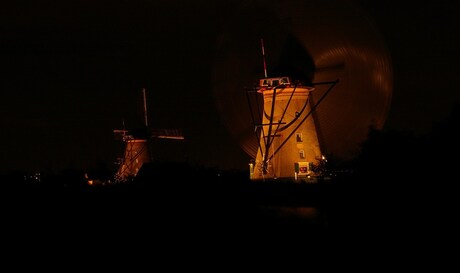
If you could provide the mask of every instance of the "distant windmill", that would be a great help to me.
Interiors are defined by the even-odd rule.
[[[118,170],[115,175],[115,182],[123,182],[131,180],[136,177],[136,176],[143,165],[152,161],[152,155],[150,149],[150,141],[154,138],[166,139],[183,140],[184,137],[179,129],[150,129],[148,124],[147,113],[146,91],[144,87],[142,90],[143,96],[144,115],[145,127],[140,129],[128,130],[124,129],[120,130],[114,130],[115,134],[121,135],[124,143],[124,152],[123,156],[120,160]]]

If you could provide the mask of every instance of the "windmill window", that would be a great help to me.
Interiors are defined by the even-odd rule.
[[[303,142],[303,138],[302,133],[296,133],[296,141],[299,142]]]
[[[305,154],[304,150],[300,150],[299,153],[300,158],[303,159],[305,158]]]

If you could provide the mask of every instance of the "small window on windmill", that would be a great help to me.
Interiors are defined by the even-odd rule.
[[[272,87],[276,84],[275,83],[273,78],[268,78],[264,79],[260,79],[260,83],[259,81],[260,86],[267,87]]]
[[[299,142],[303,142],[303,138],[302,133],[296,133],[296,141]]]
[[[305,154],[304,150],[300,150],[299,153],[300,158],[303,159],[305,158]]]

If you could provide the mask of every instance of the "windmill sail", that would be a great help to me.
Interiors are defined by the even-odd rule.
[[[182,133],[179,129],[153,129],[151,132],[151,137],[154,138],[170,139],[174,139],[183,140],[184,138],[183,134]]]

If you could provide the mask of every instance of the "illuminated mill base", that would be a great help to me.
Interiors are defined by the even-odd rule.
[[[250,178],[254,180],[275,179],[293,179],[299,181],[314,182],[315,178],[318,174],[316,170],[324,158],[322,156],[315,125],[311,110],[309,99],[310,93],[314,88],[299,84],[295,84],[287,77],[280,77],[278,78],[267,78],[261,79],[257,92],[263,95],[264,105],[262,121],[257,127],[260,128],[259,147],[255,162],[250,164]]]
[[[125,142],[125,149],[123,157],[120,161],[120,165],[115,177],[116,181],[120,182],[130,180],[134,178],[138,173],[142,166],[146,163],[150,162],[150,152],[148,146],[148,141],[145,139],[134,139],[131,135],[127,135],[124,140]]]

